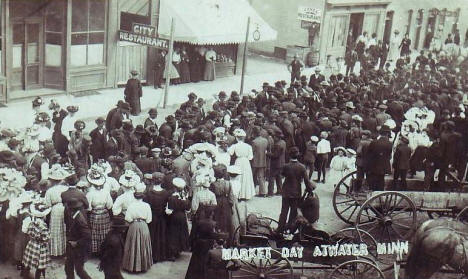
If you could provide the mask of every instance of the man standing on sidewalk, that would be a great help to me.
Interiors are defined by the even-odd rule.
[[[162,88],[163,74],[165,67],[165,57],[166,53],[163,49],[162,51],[156,51],[156,53],[153,71],[154,69],[154,87],[155,89]]]
[[[288,69],[291,74],[291,84],[294,83],[295,80],[300,81],[301,73],[304,67],[304,64],[298,59],[298,55],[296,53],[291,63],[288,65]]]

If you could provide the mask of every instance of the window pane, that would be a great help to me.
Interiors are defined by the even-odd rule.
[[[27,35],[28,43],[35,42],[39,42],[39,24],[28,24],[27,27]]]
[[[51,44],[58,45],[62,45],[62,34],[58,33],[46,33],[46,43]]]
[[[24,43],[25,35],[24,25],[22,24],[17,24],[13,25],[13,44],[19,44]]]
[[[86,54],[87,46],[85,45],[72,45],[71,48],[70,62],[72,66],[82,66],[86,65]]]
[[[103,44],[92,44],[88,45],[88,65],[90,65],[103,64],[103,60],[104,46]]]
[[[62,46],[58,45],[50,44],[46,43],[45,46],[45,65],[48,66],[54,66],[56,67],[61,66],[62,56]]]
[[[72,32],[85,31],[89,30],[88,29],[88,0],[72,0]]]
[[[71,44],[74,45],[86,45],[87,43],[88,34],[86,33],[84,34],[72,34],[71,39]]]
[[[46,16],[46,31],[62,32],[62,26],[64,26],[64,5],[65,1],[61,0],[52,0],[50,4],[47,5]]]
[[[91,0],[90,3],[89,11],[90,21],[90,25],[89,30],[92,31],[100,31],[105,29],[105,0]]]
[[[104,42],[104,32],[99,32],[97,33],[90,33],[89,36],[89,44],[103,44]]]
[[[13,45],[12,50],[12,67],[15,68],[21,68],[23,63],[22,61],[23,59],[23,45],[21,44],[17,45]]]

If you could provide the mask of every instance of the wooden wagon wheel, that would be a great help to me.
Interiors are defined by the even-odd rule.
[[[366,231],[375,237],[376,240],[380,242],[389,242],[399,240],[408,240],[415,230],[417,218],[417,213],[415,205],[409,197],[399,192],[390,191],[377,194],[366,201],[361,207],[356,219],[356,227]]]
[[[385,277],[382,271],[374,264],[368,261],[364,260],[352,260],[343,263],[337,266],[328,277],[330,279],[380,279],[378,278],[384,279]]]
[[[293,279],[293,269],[289,259],[281,257],[281,253],[275,250],[271,250],[271,259],[253,259],[246,261],[241,260],[241,265],[239,269],[235,271],[230,271],[230,279],[238,278],[243,279]]]
[[[352,185],[352,181],[356,179],[357,171],[350,173],[343,177],[335,187],[332,201],[334,210],[336,214],[340,219],[349,224],[355,224],[357,214],[359,211],[361,204],[365,202],[367,196],[363,193],[359,193],[355,192]]]

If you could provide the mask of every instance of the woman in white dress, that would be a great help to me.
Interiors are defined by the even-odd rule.
[[[211,46],[207,52],[206,50],[205,57],[206,62],[205,66],[203,78],[206,81],[213,81],[215,78],[215,69],[216,53]]]
[[[255,188],[251,166],[249,161],[253,159],[253,152],[252,147],[248,144],[244,142],[246,135],[245,131],[241,129],[234,130],[234,135],[238,143],[233,144],[229,149],[230,155],[236,157],[235,165],[240,167],[242,172],[241,177],[241,187],[239,195],[239,199],[244,200],[248,200],[255,196]]]
[[[229,175],[229,182],[231,186],[232,196],[232,207],[231,230],[230,234],[233,241],[232,245],[237,245],[239,240],[239,233],[244,234],[246,228],[245,224],[247,211],[245,201],[240,201],[239,198],[241,187],[241,177],[242,171],[239,166],[234,165],[227,167],[227,171]],[[238,231],[237,228],[241,228]]]
[[[45,194],[45,201],[47,206],[51,207],[50,219],[49,223],[50,235],[50,250],[51,256],[61,256],[65,254],[66,244],[66,234],[64,218],[64,206],[62,202],[61,195],[64,192],[69,188],[63,184],[58,184],[48,189]]]
[[[399,50],[399,46],[401,42],[402,39],[400,35],[398,30],[395,30],[390,39],[388,57],[388,61],[391,61],[396,62],[400,55]]]
[[[348,164],[348,159],[345,155],[346,153],[346,149],[342,147],[337,147],[333,150],[338,154],[336,155],[331,159],[330,166],[330,171],[329,171],[327,179],[330,184],[331,185],[336,186],[340,180],[344,177]]]

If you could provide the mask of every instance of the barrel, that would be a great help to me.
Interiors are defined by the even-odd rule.
[[[318,65],[319,63],[319,55],[318,51],[310,51],[312,52],[308,52],[306,59],[306,64],[308,67],[312,67]]]

